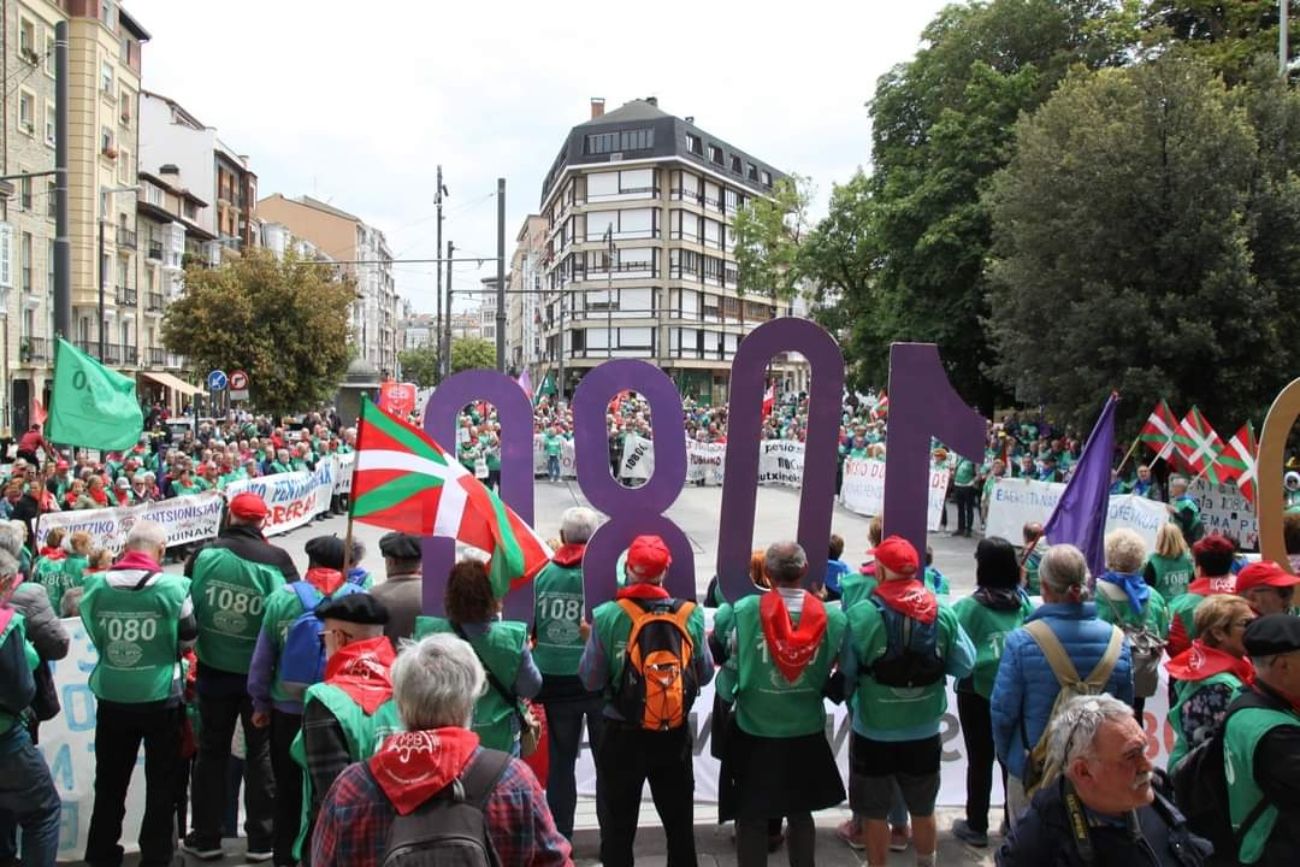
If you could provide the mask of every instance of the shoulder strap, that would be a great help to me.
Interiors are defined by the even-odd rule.
[[[617,604],[634,623],[642,616],[647,613],[645,609],[631,599],[624,598],[616,600]]]
[[[1110,638],[1105,653],[1084,682],[1095,689],[1104,688],[1117,662],[1122,651],[1125,636],[1121,629],[1112,625]]]
[[[1116,585],[1104,580],[1099,579],[1096,584],[1102,591],[1105,596],[1112,601],[1119,602],[1126,602],[1128,598],[1124,590]]]
[[[465,801],[483,810],[490,796],[509,765],[511,756],[503,751],[483,748],[460,775]]]
[[[1040,619],[1026,624],[1024,628],[1042,651],[1059,685],[1063,687],[1078,682],[1079,678],[1077,671],[1064,648],[1049,626]]]
[[[137,591],[143,589],[155,575],[159,574],[157,570],[152,571],[147,571],[140,581],[132,589]]]
[[[314,611],[317,606],[324,599],[323,594],[319,594],[309,581],[301,580],[292,583],[294,592],[307,613]],[[314,594],[308,598],[307,593]]]
[[[523,713],[519,710],[517,697],[512,690],[507,689],[492,671],[485,660],[483,660],[463,629],[460,624],[452,623],[453,629],[458,636],[467,643],[479,658],[480,662],[483,666],[488,682],[501,697],[507,705],[513,707],[518,715],[523,719]]]
[[[677,610],[672,614],[672,618],[676,624],[680,629],[689,639],[690,635],[688,627],[688,622],[695,609],[696,605],[693,601],[683,601]]]

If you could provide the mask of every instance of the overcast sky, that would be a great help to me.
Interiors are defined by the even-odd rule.
[[[842,182],[869,159],[868,101],[879,75],[916,52],[921,30],[945,0],[804,0],[798,3],[684,2],[561,4],[499,0],[435,3],[418,0],[223,0],[216,4],[177,0],[127,0],[125,6],[152,36],[143,53],[144,87],[177,100],[239,153],[249,154],[261,194],[312,195],[356,214],[384,231],[397,259],[435,256],[435,165],[443,164],[446,187],[444,237],[469,255],[496,256],[496,177],[507,178],[507,257],[524,216],[539,209],[541,183],[570,128],[589,119],[589,97],[604,97],[609,111],[634,98],[657,95],[661,109],[678,116],[694,116],[698,125],[781,169],[812,177],[820,215],[833,182]],[[396,264],[396,286],[419,313],[435,307],[433,265]],[[479,278],[496,274],[494,263],[455,266],[456,290],[476,289]]]

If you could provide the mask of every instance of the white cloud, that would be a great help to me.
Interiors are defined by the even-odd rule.
[[[844,182],[869,156],[869,127],[865,106],[880,75],[915,52],[922,29],[947,0],[811,0],[789,3],[705,3],[670,0],[649,4],[557,5],[519,2],[429,3],[418,0],[317,0],[223,0],[217,5],[171,0],[128,0],[127,8],[154,37],[142,53],[145,87],[175,98],[239,152],[249,154],[262,193],[313,194],[361,216],[385,231],[395,253],[418,258],[435,256],[433,192],[436,164],[443,164],[449,190],[444,236],[472,255],[495,256],[495,178],[507,177],[507,256],[523,217],[538,207],[541,183],[571,126],[588,119],[588,97],[603,96],[611,109],[632,98],[656,95],[661,106],[778,167],[812,177],[823,205],[833,182]],[[396,273],[398,289],[420,310],[433,310],[433,265],[402,265]],[[456,267],[456,289],[471,289],[495,267]]]

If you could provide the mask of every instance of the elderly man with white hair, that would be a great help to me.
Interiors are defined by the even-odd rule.
[[[1104,864],[1110,867],[1165,865],[1195,867],[1206,863],[1211,851],[1210,845],[1190,832],[1181,813],[1153,788],[1153,765],[1147,754],[1148,740],[1126,703],[1109,695],[1072,697],[1053,721],[1049,731],[1048,778],[999,850],[995,862],[1002,867],[1021,865],[1075,865]]]
[[[379,867],[389,849],[421,840],[421,812],[443,789],[459,781],[466,801],[482,806],[482,844],[504,865],[571,865],[571,846],[556,830],[540,785],[525,763],[502,752],[480,748],[478,736],[469,729],[477,699],[486,688],[486,674],[471,645],[449,633],[436,633],[404,648],[391,669],[394,697],[405,732],[388,737],[373,758],[346,768],[327,793],[316,820],[310,863],[315,867]]]
[[[175,853],[174,824],[175,781],[180,769],[180,751],[183,716],[180,658],[181,648],[197,637],[197,625],[189,593],[190,579],[163,572],[161,564],[167,542],[164,528],[154,521],[140,521],[130,530],[123,555],[110,571],[87,575],[80,612],[83,625],[99,655],[88,684],[97,698],[94,803],[84,860],[91,864],[120,864],[123,851],[119,844],[129,783],[143,741],[145,754],[145,810],[139,837],[142,864],[170,864]]]
[[[544,679],[537,698],[545,707],[548,730],[549,754],[548,801],[558,829],[567,838],[572,839],[576,797],[575,767],[585,719],[589,745],[593,753],[598,749],[603,731],[602,694],[585,688],[577,674],[589,628],[587,621],[583,579],[583,560],[587,544],[599,525],[598,515],[587,507],[571,507],[561,516],[560,538],[562,543],[546,566],[537,575],[534,582],[533,658]]]

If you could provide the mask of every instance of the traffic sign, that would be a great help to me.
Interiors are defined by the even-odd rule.
[[[213,392],[226,390],[228,383],[228,379],[226,373],[218,369],[210,372],[207,377],[207,381],[208,390]]]
[[[248,389],[249,378],[245,371],[237,370],[229,373],[229,387],[234,391],[244,391]]]

